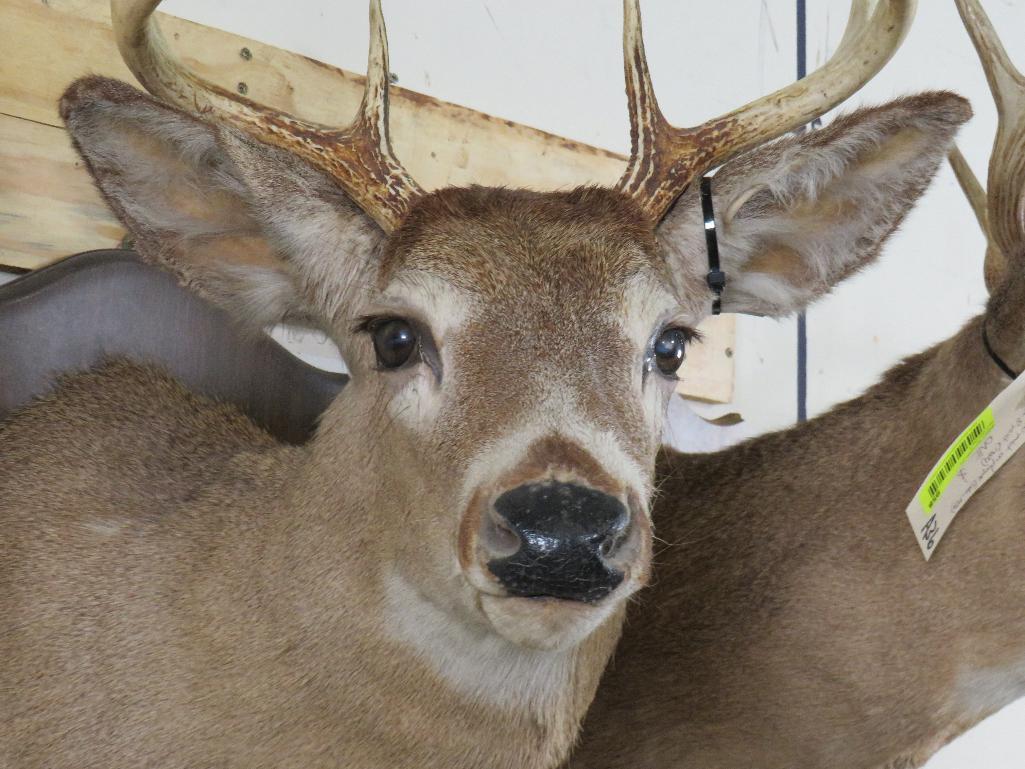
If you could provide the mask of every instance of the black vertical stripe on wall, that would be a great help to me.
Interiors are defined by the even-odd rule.
[[[797,422],[804,422],[807,418],[807,317],[803,310],[798,316],[797,323]],[[806,36],[807,29],[806,18],[806,0],[796,0],[796,44],[796,56],[797,80],[803,79],[807,75],[806,68],[807,63]]]

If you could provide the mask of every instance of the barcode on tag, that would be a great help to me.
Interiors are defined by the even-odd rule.
[[[954,443],[930,475],[919,494],[919,500],[924,512],[930,513],[958,469],[971,455],[985,436],[991,432],[995,423],[992,408],[987,408],[962,434]]]
[[[924,556],[928,560],[958,513],[981,487],[1025,444],[1025,373],[1016,379],[997,395],[985,410],[981,412],[947,448],[933,467],[907,506],[905,512]]]

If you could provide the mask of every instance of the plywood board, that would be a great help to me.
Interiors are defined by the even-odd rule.
[[[63,256],[90,249],[117,247],[125,231],[112,215],[84,169],[64,130],[26,120],[0,115],[0,265],[35,269]]]
[[[587,183],[607,184],[616,181],[626,164],[619,155],[400,88],[391,88],[391,127],[396,153],[419,182],[428,189],[473,183],[555,189]],[[88,72],[136,82],[119,57],[112,33],[107,0],[0,0],[3,18],[0,31],[0,113],[60,126],[57,101],[69,83]],[[248,98],[322,124],[347,125],[361,100],[364,78],[293,53],[164,14],[158,14],[165,34],[184,61],[197,72],[232,91],[244,82]]]
[[[730,402],[733,398],[734,357],[736,346],[736,318],[731,314],[708,317],[698,328],[702,336],[702,341],[688,346],[684,363],[679,372],[680,381],[676,390],[683,396],[692,399],[718,403]]]
[[[135,82],[120,58],[111,31],[108,0],[0,0],[0,253],[0,264],[34,269],[76,251],[115,246],[125,232],[108,211],[69,144],[57,112],[58,97],[72,80],[91,72]],[[582,184],[612,184],[621,174],[626,160],[615,154],[397,87],[392,90],[392,135],[397,155],[426,189],[475,183],[549,190],[570,188]],[[351,120],[362,95],[363,77],[278,48],[162,14],[161,27],[187,65],[214,82],[233,90],[243,84],[249,98],[316,122],[341,125]],[[704,343],[691,350],[680,391],[688,397],[726,403],[732,394],[734,332],[732,319],[711,319]]]

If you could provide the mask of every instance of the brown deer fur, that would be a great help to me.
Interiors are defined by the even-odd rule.
[[[695,200],[687,195],[656,230],[621,193],[596,189],[547,194],[488,189],[446,190],[424,197],[389,239],[326,178],[292,156],[164,106],[115,81],[91,78],[71,86],[61,106],[70,131],[104,195],[134,233],[143,256],[170,266],[192,287],[254,323],[294,315],[319,323],[339,344],[353,377],[306,447],[278,446],[229,409],[199,400],[157,371],[119,363],[65,380],[55,392],[13,416],[0,430],[0,686],[4,693],[0,764],[19,767],[159,766],[546,767],[563,761],[618,634],[625,600],[646,581],[652,543],[647,513],[665,404],[674,382],[644,367],[650,338],[667,324],[694,326],[711,306]],[[813,137],[768,145],[723,168],[716,182],[730,310],[786,314],[872,259],[932,175],[969,110],[962,98],[938,92],[849,115]],[[508,479],[565,477],[614,491],[630,503],[633,533],[621,586],[598,604],[504,597],[479,563],[474,520]],[[431,330],[421,363],[393,371],[378,370],[360,316],[401,313]],[[257,270],[230,263],[239,249],[256,249],[268,266]],[[768,249],[779,253],[779,271],[745,269]]]

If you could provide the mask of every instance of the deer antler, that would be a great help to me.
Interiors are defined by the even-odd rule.
[[[968,200],[987,242],[987,248],[984,263],[984,279],[988,292],[992,295],[1006,274],[1007,264],[1004,254],[993,238],[990,228],[986,190],[981,184],[959,149],[955,146],[948,154],[948,160],[954,172],[960,187]]]
[[[387,39],[379,0],[370,0],[370,42],[366,85],[361,106],[351,126],[341,129],[308,122],[261,106],[207,81],[187,70],[170,52],[153,15],[161,0],[111,0],[113,26],[121,55],[132,72],[149,92],[165,101],[201,115],[216,117],[241,129],[265,142],[291,151],[334,178],[359,207],[387,231],[393,230],[423,191],[396,159],[390,145],[388,126],[388,93],[389,75]]]
[[[632,152],[628,166],[616,188],[633,198],[654,222],[660,220],[695,176],[747,150],[805,124],[842,102],[874,76],[898,49],[914,17],[916,0],[853,0],[846,31],[838,49],[826,64],[805,78],[723,116],[691,128],[676,128],[667,122],[657,104],[646,61],[641,30],[639,0],[624,0],[624,58],[631,125]]]
[[[990,21],[977,0],[956,0],[960,15],[977,51],[998,110],[998,128],[990,159],[988,178],[988,194],[984,191],[963,159],[952,154],[951,161],[962,187],[970,200],[988,241],[985,269],[987,287],[993,289],[1007,268],[1009,260],[1025,258],[1025,78],[1011,63]]]

